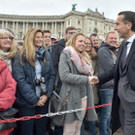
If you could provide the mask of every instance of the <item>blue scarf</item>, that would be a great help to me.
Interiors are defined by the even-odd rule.
[[[43,46],[38,49],[36,49],[36,59],[39,60],[44,60],[45,55],[46,51],[46,50]]]

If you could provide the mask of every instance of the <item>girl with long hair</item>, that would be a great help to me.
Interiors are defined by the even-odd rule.
[[[59,65],[59,75],[62,82],[62,86],[60,92],[60,97],[62,98],[62,102],[66,104],[67,110],[72,110],[81,108],[85,108],[88,106],[94,106],[94,102],[93,95],[92,86],[90,85],[91,77],[93,74],[93,69],[91,65],[91,61],[89,60],[89,56],[85,51],[85,36],[81,33],[75,33],[77,34],[73,34],[66,44],[66,46],[62,53],[61,53]],[[93,121],[97,119],[96,113],[95,112],[95,108],[91,110],[71,113],[65,115],[64,128],[64,135],[80,135],[80,128],[82,124],[83,119],[85,118],[90,121],[90,120]]]

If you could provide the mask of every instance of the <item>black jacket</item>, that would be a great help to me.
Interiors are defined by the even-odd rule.
[[[51,52],[52,58],[52,59],[55,71],[56,75],[58,72],[58,66],[60,55],[64,48],[65,48],[65,44],[67,40],[63,39],[61,39],[61,40],[54,45],[53,44],[52,50],[52,54]]]
[[[114,76],[114,94],[112,108],[112,132],[114,133],[120,126],[119,111],[119,107],[120,101],[118,95],[118,84],[120,76],[119,71],[119,65],[120,59],[123,49],[123,45],[121,45],[117,58],[117,63],[116,61],[115,69],[113,69],[109,71],[104,74],[100,75],[99,78],[100,83],[103,83],[113,78]],[[135,40],[134,40],[129,53],[126,60],[126,76],[127,74],[128,81],[132,89],[135,91]]]

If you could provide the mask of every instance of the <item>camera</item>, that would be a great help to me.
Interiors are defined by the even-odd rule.
[[[40,87],[42,94],[42,95],[46,95],[47,94],[47,90],[45,78],[43,77],[39,78],[41,79],[35,79],[35,84],[40,86]]]

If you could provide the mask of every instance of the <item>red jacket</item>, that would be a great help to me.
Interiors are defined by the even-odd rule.
[[[7,109],[12,106],[16,98],[15,97],[16,87],[16,83],[14,79],[13,79],[11,74],[9,68],[6,63],[0,60],[0,111],[5,111]],[[14,129],[6,129],[8,130],[0,131],[0,135],[9,135],[9,133]]]

